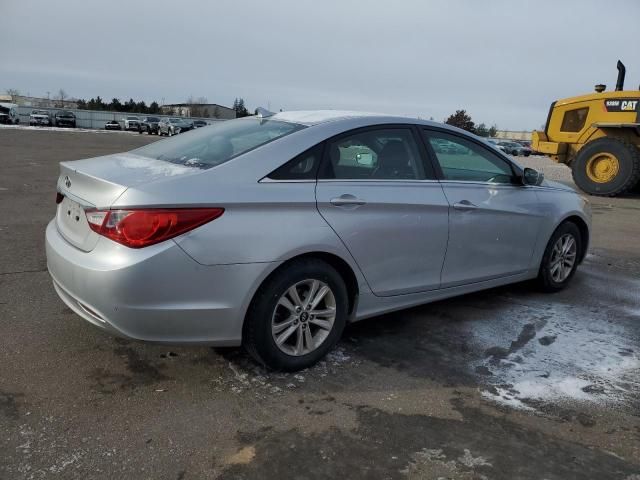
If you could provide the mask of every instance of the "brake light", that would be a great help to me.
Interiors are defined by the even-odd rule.
[[[224,212],[224,208],[194,208],[190,209],[142,209],[120,210],[86,210],[86,217],[91,229],[97,233],[119,243],[131,248],[141,248],[161,242],[182,234],[220,217]]]

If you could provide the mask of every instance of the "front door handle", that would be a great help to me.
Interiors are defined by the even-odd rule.
[[[478,208],[476,205],[471,202],[467,200],[462,200],[462,201],[455,203],[454,202],[453,208],[457,210],[466,211],[473,210]]]
[[[349,194],[344,194],[339,197],[333,198],[329,201],[332,205],[340,207],[349,206],[360,206],[366,204],[366,201],[358,198],[353,195]]]

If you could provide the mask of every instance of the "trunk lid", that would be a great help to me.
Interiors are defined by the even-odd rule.
[[[60,163],[60,174],[57,184],[57,190],[65,196],[58,206],[56,214],[56,224],[59,232],[69,243],[84,251],[90,251],[96,246],[99,236],[90,229],[85,213],[86,209],[108,209],[129,188],[178,176],[199,173],[200,169],[182,166],[129,153],[124,153],[77,161]]]

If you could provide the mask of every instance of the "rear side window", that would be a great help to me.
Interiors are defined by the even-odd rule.
[[[164,141],[153,143],[132,151],[136,154],[169,162],[206,169],[222,164],[237,156],[270,142],[304,128],[305,126],[293,123],[255,118],[244,118],[216,123],[208,128],[196,129]]]
[[[436,159],[440,166],[445,180],[499,183],[514,183],[514,174],[510,164],[486,148],[459,136],[437,131],[424,131],[425,137],[435,153]]]
[[[562,122],[561,127],[561,131],[566,132],[578,132],[582,130],[585,124],[588,112],[588,108],[582,108],[578,109],[572,110],[565,112]]]
[[[304,152],[277,169],[267,177],[273,180],[316,180],[318,169],[321,160],[323,148],[323,144],[320,144]]]
[[[321,170],[320,178],[327,179],[404,180],[425,179],[424,167],[420,153],[411,130],[407,128],[381,128],[359,131],[327,142],[327,159]]]

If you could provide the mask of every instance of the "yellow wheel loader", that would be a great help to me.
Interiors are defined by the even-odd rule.
[[[612,196],[623,194],[633,189],[640,182],[640,89],[624,91],[625,68],[621,61],[617,61],[618,75],[615,91],[606,92],[606,86],[601,84],[595,86],[595,93],[555,101],[551,105],[545,126],[544,132],[536,131],[532,132],[532,150],[547,155],[557,162],[564,163],[571,167],[574,181],[579,188],[591,195]]]

